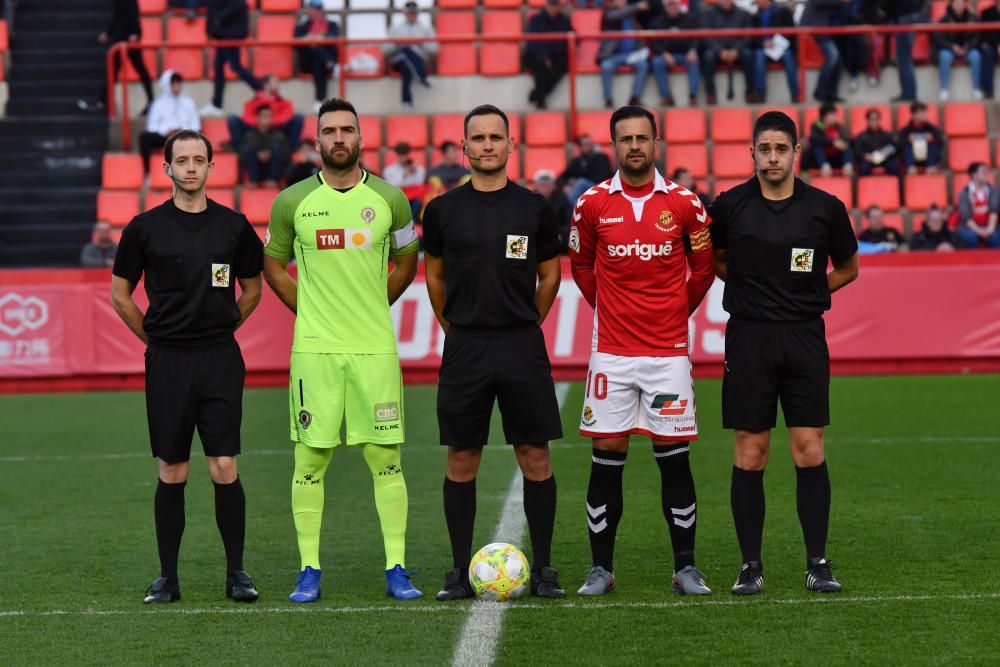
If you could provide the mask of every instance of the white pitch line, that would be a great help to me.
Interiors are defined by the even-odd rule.
[[[478,600],[473,603],[471,612],[464,625],[453,655],[452,667],[488,667],[494,663],[496,649],[503,623],[503,618],[508,607],[505,603]],[[492,542],[506,542],[517,545],[523,538],[526,521],[523,506],[523,479],[520,469],[515,470]],[[555,384],[556,394],[560,415],[571,385],[565,382]]]
[[[491,603],[498,608],[515,607],[519,610],[536,610],[550,613],[565,609],[588,611],[615,608],[646,610],[665,610],[683,608],[693,611],[703,607],[780,606],[945,602],[961,602],[973,600],[1000,600],[1000,592],[932,595],[865,596],[819,595],[803,598],[775,598],[689,599],[666,602],[641,602],[611,601],[565,602],[553,601],[549,603],[518,601],[510,603]],[[0,610],[0,618],[31,618],[57,616],[101,617],[120,616],[143,616],[164,614],[191,615],[327,614],[344,615],[392,612],[405,613],[461,613],[485,603],[476,602],[471,605],[401,605],[324,607],[305,606],[271,607],[244,606],[227,608],[139,607],[116,610],[44,610],[40,611]]]

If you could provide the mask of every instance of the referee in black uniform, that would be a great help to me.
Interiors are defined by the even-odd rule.
[[[194,429],[198,429],[215,489],[215,511],[227,558],[226,595],[237,601],[253,602],[259,595],[242,564],[245,528],[245,496],[237,472],[236,455],[240,453],[240,433],[245,366],[234,333],[256,307],[261,295],[262,244],[245,216],[206,198],[205,183],[212,169],[212,146],[205,136],[188,129],[171,135],[165,145],[163,168],[174,183],[174,198],[134,218],[123,232],[113,269],[112,302],[121,319],[148,346],[145,355],[147,416],[153,456],[159,458],[159,481],[153,503],[161,573],[148,590],[144,603],[166,603],[180,599],[177,560],[184,524],[184,494]],[[144,315],[131,296],[143,273],[150,307]],[[243,290],[238,300],[235,295],[236,281]]]
[[[781,401],[797,476],[797,507],[806,547],[807,563],[806,587],[817,592],[836,592],[841,589],[825,557],[831,492],[824,452],[823,429],[829,422],[829,358],[822,315],[831,305],[831,294],[858,276],[857,244],[845,205],[836,198],[794,177],[793,167],[800,154],[795,124],[782,112],[764,112],[754,126],[751,153],[755,166],[755,177],[721,195],[710,208],[712,239],[716,253],[717,275],[726,282],[723,304],[730,317],[727,324],[722,404],[724,428],[735,429],[735,452],[731,490],[732,512],[744,563],[732,593],[751,596],[764,590],[761,548],[765,509],[763,477],[770,451],[771,429],[775,428],[777,403]],[[834,267],[828,274],[828,259]]]
[[[465,116],[463,150],[471,165],[471,181],[429,202],[423,217],[427,288],[434,311],[446,334],[438,390],[437,407],[441,444],[448,446],[447,469],[444,485],[444,509],[452,547],[453,568],[445,573],[445,585],[436,598],[443,601],[473,596],[468,577],[476,507],[476,476],[488,435],[494,400],[499,402],[507,442],[513,444],[523,476],[523,502],[532,544],[531,593],[543,597],[565,596],[549,563],[556,506],[556,482],[551,470],[548,441],[562,437],[561,418],[540,323],[556,298],[561,276],[557,219],[543,197],[509,181],[506,174],[508,155],[513,149],[507,116],[493,105],[481,105]]]

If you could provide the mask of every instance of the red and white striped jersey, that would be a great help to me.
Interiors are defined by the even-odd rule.
[[[569,239],[570,256],[574,279],[589,303],[595,308],[594,351],[625,356],[679,356],[688,354],[688,317],[697,308],[714,279],[714,259],[709,231],[710,220],[701,202],[695,194],[655,173],[653,182],[638,190],[622,182],[619,171],[612,178],[586,191],[577,202]],[[685,237],[689,240],[690,252],[685,249]],[[690,279],[686,279],[688,267],[692,270]]]

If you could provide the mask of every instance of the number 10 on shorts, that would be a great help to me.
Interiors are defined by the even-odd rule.
[[[608,387],[608,379],[606,374],[599,372],[595,374],[592,370],[588,370],[585,394],[585,398],[590,398],[592,386],[594,392],[593,397],[597,400],[603,400],[607,397]]]

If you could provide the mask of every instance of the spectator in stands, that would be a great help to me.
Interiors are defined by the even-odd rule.
[[[271,128],[284,131],[289,146],[297,146],[301,137],[304,121],[303,117],[295,112],[293,103],[282,95],[280,89],[280,81],[276,75],[268,75],[264,77],[262,87],[255,96],[244,104],[242,117],[231,115],[226,119],[233,147],[239,149],[247,132],[257,126],[258,110],[266,105],[271,111]]]
[[[753,52],[755,94],[758,102],[766,102],[767,92],[767,65],[771,62],[781,62],[786,73],[791,103],[799,103],[800,97],[799,76],[797,58],[797,37],[783,35],[777,29],[795,26],[792,11],[785,4],[777,4],[772,0],[756,0],[757,13],[752,16],[752,26],[758,28],[776,28],[774,35],[763,39],[756,38],[751,41]]]
[[[946,102],[949,98],[949,83],[951,68],[956,59],[966,60],[969,64],[971,72],[974,99],[980,100],[984,97],[981,88],[981,53],[977,46],[981,40],[980,34],[957,27],[954,32],[931,32],[931,39],[938,56],[940,83],[940,100]],[[976,22],[976,16],[967,4],[967,0],[950,0],[945,13],[940,20],[939,24],[967,24]]]
[[[185,9],[185,16],[188,21],[194,21],[197,15],[197,9],[205,7],[205,0],[169,0],[169,6],[179,9]]]
[[[894,229],[885,226],[883,209],[875,204],[867,209],[867,224],[862,232],[858,236],[859,242],[870,245],[869,252],[880,252],[902,250],[906,249],[905,241],[900,232]]]
[[[168,69],[160,76],[159,83],[162,93],[151,105],[147,119],[146,130],[139,135],[139,143],[145,176],[149,175],[149,162],[153,149],[164,147],[168,137],[175,132],[186,129],[200,131],[201,123],[196,104],[192,98],[182,93],[183,77],[172,69]]]
[[[980,48],[982,65],[980,87],[985,98],[994,99],[994,85],[995,69],[1000,51],[1000,31],[992,30],[977,33],[981,40]],[[982,11],[980,18],[980,22],[1000,22],[1000,11],[995,4],[991,4]]]
[[[842,35],[835,38],[838,50],[842,57],[842,63],[849,76],[849,87],[852,92],[858,91],[860,87],[860,76],[868,71],[869,64],[871,60],[871,43],[868,35],[860,34]],[[846,0],[842,3],[839,20],[834,25],[859,25],[872,23],[870,8],[875,4],[872,0]]]
[[[97,40],[100,44],[107,45],[108,50],[120,42],[138,43],[142,33],[138,0],[114,0],[111,19],[107,29],[98,35]],[[153,100],[152,79],[142,57],[142,49],[129,49],[126,54],[140,78],[147,100],[147,105],[142,114],[146,114]],[[77,106],[83,111],[101,111],[107,106],[107,81],[105,81],[98,92],[97,101],[77,100]],[[113,59],[113,78],[117,80],[121,65],[120,55],[116,53]]]
[[[327,96],[328,81],[338,62],[338,50],[336,45],[316,45],[296,47],[299,71],[313,75],[315,94],[314,111],[318,111],[320,106]],[[300,17],[294,29],[294,37],[307,42],[339,36],[339,26],[336,21],[329,19],[323,11],[323,0],[309,0],[305,10]]]
[[[384,179],[402,190],[410,202],[413,219],[418,218],[421,208],[421,202],[424,196],[426,188],[426,171],[424,166],[416,163],[412,155],[410,145],[404,141],[396,143],[394,150],[396,161],[386,166],[382,175]]]
[[[561,188],[570,187],[570,192],[568,196],[571,205],[575,206],[577,200],[582,193],[596,184],[611,178],[614,172],[611,165],[609,157],[600,149],[589,135],[583,134],[576,139],[580,151],[569,163],[563,173],[558,176],[557,183]]]
[[[900,32],[895,34],[895,43],[896,63],[901,91],[899,96],[892,99],[893,102],[914,102],[917,98],[917,89],[915,71],[912,56],[913,47],[916,36],[916,32]],[[898,25],[911,25],[927,22],[927,17],[925,11],[926,0],[883,0],[882,5],[888,23]]]
[[[251,183],[268,187],[276,187],[287,166],[290,155],[288,139],[282,131],[272,125],[272,111],[270,107],[263,105],[257,108],[257,120],[256,127],[251,128],[245,135],[239,148],[242,165]]]
[[[979,162],[973,162],[968,169],[970,180],[969,184],[959,192],[958,203],[960,223],[957,229],[957,237],[962,247],[971,248],[986,246],[993,248],[1000,248],[1000,229],[998,229],[998,212],[1000,212],[1000,190],[989,181],[990,173],[988,166]]]
[[[539,109],[547,109],[547,98],[568,70],[567,48],[565,41],[528,41],[525,46],[523,57],[523,66],[532,76],[534,85],[529,94],[529,100]],[[569,18],[562,9],[561,0],[546,0],[545,7],[529,19],[525,32],[534,34],[557,33],[566,33],[573,30]]]
[[[638,105],[649,73],[649,49],[636,37],[629,37],[622,39],[607,39],[602,41],[597,54],[597,61],[600,67],[602,87],[606,108],[614,107],[613,94],[613,79],[616,72],[620,67],[627,66],[634,68],[635,75],[629,104]],[[601,32],[628,32],[637,30],[641,27],[636,16],[641,11],[649,10],[649,2],[645,0],[631,4],[624,0],[609,0],[604,8],[601,21]]]
[[[706,193],[699,190],[692,174],[690,170],[685,167],[677,167],[672,174],[672,181],[676,183],[691,192],[695,194],[706,208],[711,204],[712,198]]]
[[[206,26],[208,38],[212,40],[237,40],[246,39],[249,34],[249,14],[246,0],[207,0],[206,4],[208,12]],[[240,47],[216,47],[214,58],[214,89],[212,101],[201,109],[202,116],[219,117],[223,115],[223,99],[226,82],[224,72],[225,64],[229,65],[230,69],[255,91],[261,90],[263,83],[241,64]]]
[[[715,74],[720,64],[724,67],[727,73],[727,99],[734,99],[733,83],[734,70],[738,64],[742,65],[746,84],[745,99],[747,103],[757,102],[756,87],[754,79],[754,65],[750,37],[710,37],[703,40],[702,66],[708,105],[716,104],[716,93]],[[745,28],[753,27],[750,14],[745,10],[736,6],[733,0],[717,0],[716,5],[707,10],[703,22],[706,29],[715,30]]]
[[[686,70],[688,82],[688,98],[690,106],[696,106],[700,74],[699,70],[698,39],[661,39],[650,41],[650,47],[652,54],[651,63],[654,77],[660,93],[662,106],[672,106],[674,101],[669,85],[669,68],[682,64]],[[664,13],[659,15],[651,26],[652,30],[694,30],[700,27],[697,16],[682,11],[680,0],[663,0]]]
[[[112,228],[109,222],[100,219],[94,226],[92,242],[86,244],[81,251],[80,263],[83,268],[108,268],[113,267],[118,244],[112,240]]]
[[[322,159],[314,139],[302,139],[289,167],[285,175],[285,184],[291,185],[311,177],[321,169]]]
[[[900,172],[897,150],[897,144],[896,137],[881,126],[881,112],[875,108],[869,108],[866,113],[867,128],[855,138],[854,154],[857,155],[859,176],[866,176],[872,174],[874,170],[880,168],[890,175],[899,176]]]
[[[944,212],[936,205],[932,205],[928,211],[919,231],[912,236],[909,249],[917,251],[953,251],[956,246],[954,236],[947,227]]]
[[[440,149],[443,158],[442,162],[432,167],[428,172],[428,183],[436,179],[445,190],[449,190],[467,181],[470,174],[470,170],[462,164],[461,153],[457,143],[450,141],[446,141],[441,144]]]
[[[438,51],[438,43],[434,40],[436,35],[433,27],[419,20],[418,3],[411,1],[404,4],[405,21],[390,28],[388,35],[394,37],[423,38],[421,43],[400,44],[386,43],[381,46],[389,67],[399,72],[402,80],[402,106],[409,109],[413,107],[412,84],[415,79],[428,88],[431,84],[428,78],[427,59]]]
[[[813,94],[816,100],[822,102],[843,102],[838,93],[840,76],[843,63],[841,54],[834,38],[828,35],[818,35],[814,38],[824,55],[824,61],[819,74],[816,87]],[[826,27],[839,25],[842,21],[845,0],[807,0],[805,9],[800,20],[800,26]]]
[[[546,169],[539,169],[533,176],[534,189],[546,199],[555,214],[558,224],[560,246],[562,254],[568,254],[568,238],[571,224],[572,212],[572,207],[565,193],[557,184],[554,172]]]
[[[929,173],[937,172],[941,154],[942,154],[944,137],[939,128],[929,122],[926,104],[919,102],[914,102],[910,104],[911,116],[910,122],[900,130],[900,143],[904,164],[909,174],[917,173],[917,167],[922,167]]]
[[[810,128],[809,141],[809,148],[811,160],[810,167],[820,169],[823,176],[829,176],[834,169],[840,169],[844,176],[853,176],[853,154],[844,129],[839,121],[836,106],[830,102],[825,102],[820,106],[819,117]]]

